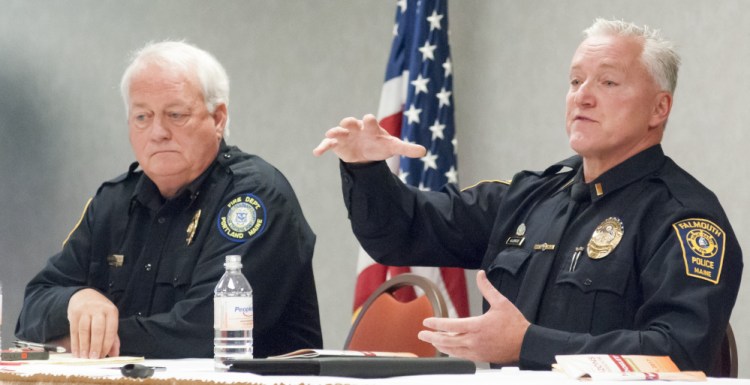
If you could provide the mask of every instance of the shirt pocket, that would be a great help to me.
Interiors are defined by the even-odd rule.
[[[522,281],[525,274],[526,264],[532,254],[527,250],[516,248],[508,248],[498,253],[487,269],[487,276],[491,283],[505,296],[511,301],[515,301]]]
[[[95,288],[106,294],[111,301],[115,303],[120,299],[122,295],[126,290],[129,283],[132,266],[125,263],[126,259],[123,255],[114,253],[107,253],[98,258],[93,258],[89,266],[88,281],[88,285]]]
[[[558,276],[556,284],[560,289],[568,291],[568,306],[576,312],[580,322],[577,326],[578,331],[600,334],[604,332],[629,326],[626,322],[633,317],[628,313],[629,303],[632,299],[627,298],[627,290],[632,273],[632,265],[613,258],[605,258],[597,260],[587,258],[578,263],[577,269],[573,271],[562,271]]]
[[[156,313],[160,312],[169,311],[177,301],[183,300],[190,286],[192,275],[184,268],[173,263],[168,263],[160,267],[155,280],[155,291],[152,306],[152,313]]]

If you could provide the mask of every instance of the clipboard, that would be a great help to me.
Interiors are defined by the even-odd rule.
[[[280,359],[275,358],[236,360],[224,362],[229,365],[229,372],[247,372],[262,375],[303,375],[366,378],[383,378],[401,376],[435,374],[473,374],[477,371],[474,361],[450,357],[422,358],[386,357],[323,357],[321,358]]]

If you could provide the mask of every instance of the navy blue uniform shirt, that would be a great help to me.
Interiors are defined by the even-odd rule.
[[[491,283],[519,309],[532,324],[526,333],[521,350],[520,367],[527,369],[549,369],[557,354],[641,354],[670,356],[682,370],[709,370],[717,352],[737,296],[743,266],[741,250],[729,222],[715,195],[664,155],[659,144],[636,155],[608,171],[589,184],[582,183],[582,161],[577,155],[540,172],[520,172],[509,182],[485,182],[461,191],[449,185],[439,192],[422,192],[403,184],[390,173],[384,162],[356,165],[342,164],[342,188],[354,232],[366,251],[378,262],[392,265],[450,266],[485,270]]]
[[[118,308],[121,354],[156,358],[213,357],[213,290],[223,273],[225,255],[242,254],[243,272],[254,290],[254,353],[256,357],[280,354],[301,348],[322,347],[318,305],[312,265],[315,236],[308,225],[291,186],[280,172],[257,156],[247,154],[223,143],[215,162],[198,178],[173,199],[164,200],[153,182],[134,164],[126,174],[101,186],[63,248],[27,286],[23,307],[16,328],[16,335],[24,340],[48,341],[68,335],[67,307],[70,297],[80,289],[91,287],[106,295]]]

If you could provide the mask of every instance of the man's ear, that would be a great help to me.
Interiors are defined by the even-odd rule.
[[[659,127],[665,125],[670,113],[672,105],[672,94],[665,91],[657,93],[654,105],[650,122],[650,127]]]
[[[223,103],[216,105],[212,116],[213,116],[216,132],[219,138],[223,138],[225,129],[227,122],[228,117],[228,113],[226,104]]]

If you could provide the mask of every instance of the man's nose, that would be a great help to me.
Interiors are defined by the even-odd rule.
[[[596,102],[596,99],[591,85],[587,81],[579,86],[574,95],[574,99],[577,105],[584,106],[594,106]]]
[[[153,138],[158,140],[169,139],[171,136],[171,131],[166,124],[165,119],[161,116],[155,116],[153,121],[151,130],[151,134]]]

